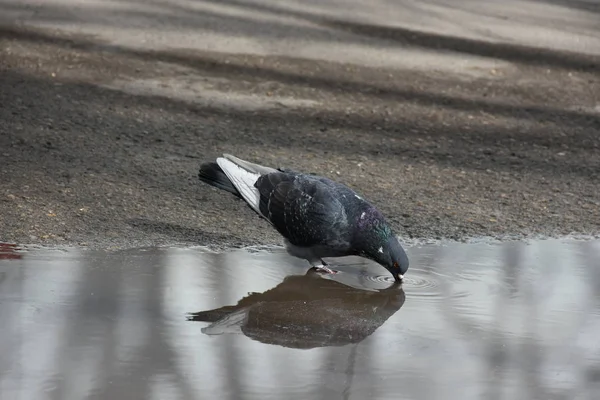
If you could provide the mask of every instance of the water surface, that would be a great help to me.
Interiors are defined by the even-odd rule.
[[[600,383],[600,241],[549,240],[529,243],[424,245],[408,248],[412,266],[402,287],[396,286],[381,267],[353,257],[333,261],[340,274],[325,277],[308,270],[308,265],[279,251],[210,253],[199,249],[165,248],[107,252],[74,249],[67,251],[36,250],[19,253],[11,246],[0,246],[0,399],[206,399],[598,399]]]

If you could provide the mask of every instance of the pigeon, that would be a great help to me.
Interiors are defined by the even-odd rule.
[[[254,340],[263,343],[298,349],[308,349],[330,346],[341,346],[360,343],[372,334],[402,307],[405,301],[405,293],[398,282],[384,289],[374,290],[365,290],[347,285],[335,280],[335,276],[323,278],[311,269],[304,275],[291,275],[286,277],[276,286],[262,293],[254,292],[239,300],[237,304],[188,314],[187,321],[211,322],[200,331],[207,335],[216,335],[241,333]]]
[[[357,256],[372,260],[384,267],[396,281],[402,281],[409,267],[409,259],[393,230],[380,211],[348,186],[319,175],[303,173],[288,169],[267,167],[243,160],[229,154],[224,154],[213,162],[203,163],[200,167],[198,177],[203,182],[228,192],[244,200],[250,208],[267,221],[283,236],[286,250],[292,256],[307,260],[313,268],[324,273],[336,274],[323,259],[350,256]]]

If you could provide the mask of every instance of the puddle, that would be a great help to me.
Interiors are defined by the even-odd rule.
[[[1,247],[0,265],[0,399],[103,399],[107,398],[182,399],[208,398],[243,399],[444,399],[518,398],[537,399],[562,398],[593,399],[600,387],[600,241],[548,240],[524,243],[423,245],[409,248],[411,268],[402,287],[395,286],[382,268],[357,258],[340,259],[333,264],[341,273],[326,277],[309,271],[306,264],[279,251],[212,253],[196,249],[147,249],[106,253],[88,250],[15,252],[15,247]]]

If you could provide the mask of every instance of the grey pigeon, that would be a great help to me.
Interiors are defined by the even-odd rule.
[[[214,162],[205,163],[200,166],[199,179],[208,184],[229,192],[243,199],[252,209],[269,222],[284,237],[287,252],[293,256],[307,260],[314,268],[323,272],[334,273],[322,259],[327,257],[359,256],[373,260],[387,269],[397,281],[401,281],[409,266],[409,261],[405,251],[380,211],[348,187],[324,177],[288,170],[271,168],[245,161],[225,153]]]
[[[335,276],[330,279],[323,279],[310,269],[306,275],[293,275],[285,277],[279,285],[262,293],[250,293],[236,304],[189,314],[188,321],[212,322],[209,326],[202,328],[202,332],[208,335],[218,335],[226,333],[242,333],[248,337],[261,343],[277,345],[290,348],[305,349],[329,346],[342,346],[361,342],[371,335],[402,307],[405,301],[405,294],[398,282],[382,290],[365,290],[349,286],[335,280]]]

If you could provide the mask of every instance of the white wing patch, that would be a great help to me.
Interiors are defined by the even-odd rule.
[[[258,189],[254,187],[254,185],[260,176],[260,174],[250,172],[234,163],[224,158],[217,158],[217,163],[240,193],[245,201],[258,213],[261,215],[259,208],[260,196]]]
[[[381,246],[378,250],[378,252],[383,254],[383,249]]]
[[[249,310],[247,308],[235,311],[229,314],[217,321],[208,326],[201,329],[202,333],[209,335],[234,334],[242,333],[242,327],[246,324],[248,317]]]
[[[360,218],[363,219],[365,217],[366,213],[364,212],[362,212]]]
[[[355,196],[357,199],[361,199],[361,200],[363,199],[359,196],[355,194]]]

